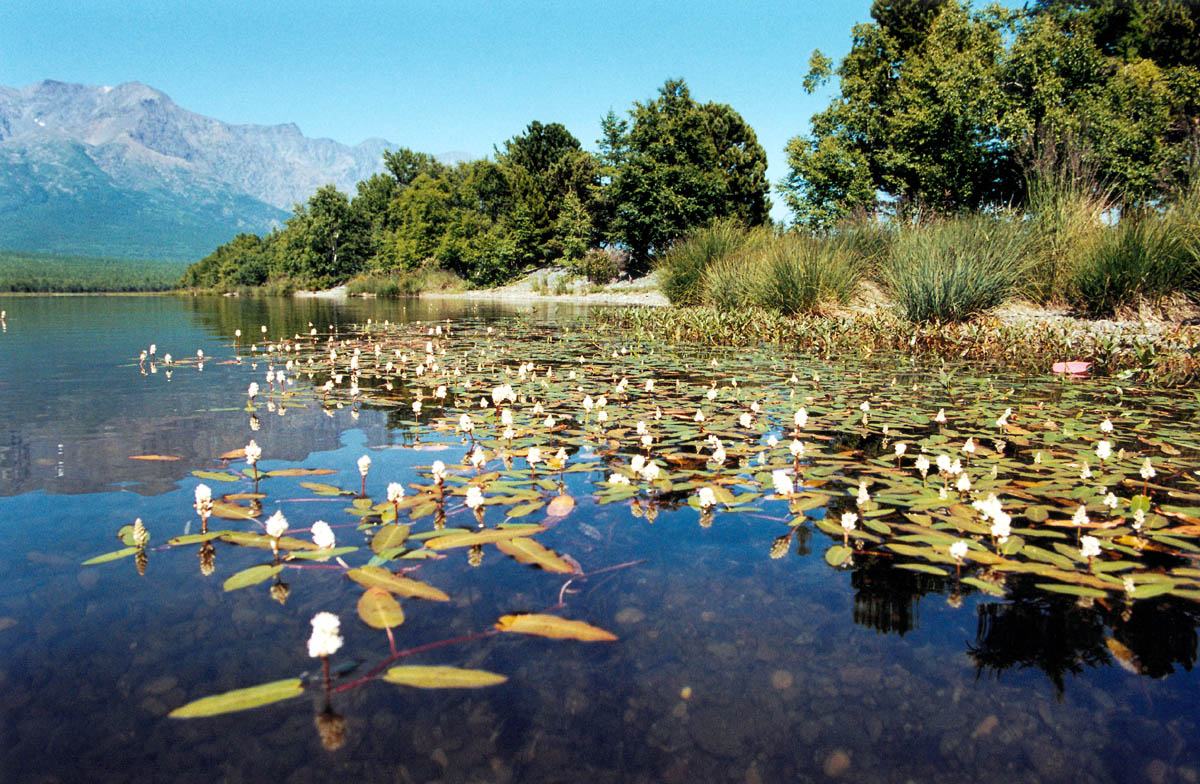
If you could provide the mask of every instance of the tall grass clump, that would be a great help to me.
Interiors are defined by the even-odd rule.
[[[723,311],[733,311],[758,305],[760,300],[761,268],[765,253],[777,239],[772,229],[764,227],[743,231],[740,244],[731,252],[711,262],[707,268],[700,282],[700,297],[694,304],[707,304]]]
[[[886,263],[896,243],[897,233],[893,225],[865,212],[856,212],[839,223],[834,229],[831,236],[837,240],[845,250],[857,259],[863,275],[873,275]]]
[[[1032,247],[1028,229],[1015,221],[984,215],[974,215],[943,220],[902,231],[890,258],[881,271],[881,276],[900,314],[913,323],[962,321],[1001,304],[1017,291],[1028,271]]]
[[[777,239],[767,248],[757,272],[758,305],[790,315],[816,311],[820,306],[832,303],[843,304],[849,301],[855,293],[865,268],[861,258],[845,242],[835,238],[808,237],[799,235],[786,235]]]
[[[1124,216],[1115,227],[1110,228],[1086,257],[1075,275],[1072,288],[1073,303],[1089,316],[1111,316],[1124,309],[1134,308],[1143,303],[1158,307],[1168,295],[1177,292],[1195,293],[1197,225],[1173,208],[1165,214],[1154,212]]]
[[[681,306],[698,305],[703,297],[705,274],[713,263],[731,255],[741,247],[747,236],[747,231],[732,220],[719,220],[708,226],[698,230],[672,246],[658,263],[660,287],[664,294],[672,304]]]
[[[372,295],[380,297],[393,297],[412,296],[428,291],[453,291],[465,289],[465,282],[453,272],[430,265],[426,265],[412,270],[406,270],[387,273],[382,272],[372,273],[354,278],[347,283],[347,290],[350,295]]]
[[[1066,300],[1070,294],[1070,286],[1082,263],[1103,240],[1108,230],[1103,216],[1115,207],[1110,191],[1099,186],[1095,177],[1084,171],[1061,166],[1054,168],[1043,168],[1030,174],[1027,180],[1028,198],[1026,209],[1035,238],[1025,293],[1036,302],[1043,303]]]

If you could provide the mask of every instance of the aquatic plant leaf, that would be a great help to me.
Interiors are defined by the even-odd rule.
[[[1167,582],[1153,583],[1145,583],[1135,586],[1133,590],[1127,593],[1131,598],[1140,599],[1149,598],[1171,592],[1175,589],[1176,585],[1172,580]]]
[[[943,568],[929,564],[915,563],[903,563],[895,565],[897,568],[943,576],[947,576],[947,570]]]
[[[287,469],[279,469],[266,472],[266,476],[271,477],[282,477],[284,478],[291,477],[333,475],[339,471],[331,469],[285,468]]]
[[[548,614],[516,614],[502,616],[494,626],[501,631],[533,635],[558,639],[573,639],[583,641],[613,641],[619,639],[610,632],[581,621],[571,620]]]
[[[507,517],[512,518],[519,518],[530,514],[541,509],[546,506],[545,502],[538,501],[531,503],[523,504],[512,508],[507,511]]]
[[[288,536],[283,536],[276,539],[265,534],[249,532],[230,532],[219,538],[223,541],[240,546],[254,547],[261,549],[272,549],[273,544],[280,550],[317,549],[315,543]]]
[[[144,461],[177,461],[181,459],[180,457],[176,456],[153,454],[149,454],[145,455],[138,455],[130,456],[130,459]]]
[[[293,551],[288,554],[288,560],[325,560],[347,554],[355,551],[359,548],[355,546],[344,546],[327,549],[321,549],[297,551]]]
[[[1037,583],[1036,587],[1047,591],[1091,598],[1104,598],[1108,593],[1099,589],[1076,585],[1067,585],[1055,583]]]
[[[255,515],[249,508],[227,501],[214,499],[213,504],[212,516],[225,519],[244,520],[254,519]]]
[[[245,447],[241,447],[233,450],[228,451],[218,456],[218,459],[223,460],[240,460],[246,457]]]
[[[221,530],[204,533],[178,536],[168,540],[168,544],[174,546],[182,546],[200,543],[225,536],[235,532],[228,530]]]
[[[237,475],[227,472],[201,470],[191,471],[192,475],[207,481],[232,482],[236,482],[240,479]]]
[[[382,677],[390,683],[421,688],[480,688],[498,684],[507,681],[507,676],[487,671],[446,666],[421,666],[411,665],[390,668]]]
[[[420,598],[437,601],[448,601],[449,597],[446,593],[429,584],[395,574],[380,566],[365,566],[347,571],[346,576],[365,587],[377,587],[404,597]]]
[[[452,534],[431,539],[426,542],[426,547],[435,551],[481,544],[492,543],[521,536],[531,536],[546,530],[545,526],[531,526],[524,528],[506,528],[492,529],[476,532]]]
[[[81,565],[93,565],[113,561],[135,554],[141,548],[135,547],[127,547],[119,550],[114,551],[85,560]]]
[[[300,482],[300,486],[313,491],[316,495],[325,496],[353,495],[352,492],[343,490],[335,486],[323,483],[315,482]]]
[[[495,542],[497,549],[513,558],[520,563],[537,566],[547,571],[559,573],[573,573],[577,571],[574,567],[553,551],[545,547],[532,538],[521,537]]]
[[[847,561],[854,551],[849,547],[841,545],[833,545],[825,552],[825,560],[831,566],[838,567]]]
[[[371,586],[362,594],[357,604],[357,611],[361,619],[369,626],[379,629],[391,628],[401,625],[404,621],[404,614],[402,608],[389,591],[377,586]]]
[[[547,516],[556,518],[566,516],[575,507],[575,499],[569,495],[562,494],[554,497],[547,506]]]
[[[282,569],[282,565],[267,565],[263,564],[251,567],[238,572],[228,578],[223,584],[223,589],[227,592],[261,583],[278,574]]]
[[[994,596],[1003,596],[1005,593],[1004,589],[993,583],[982,580],[972,577],[965,577],[960,580],[964,584],[970,585],[984,592]]]
[[[172,718],[192,718],[212,716],[250,709],[300,696],[304,693],[302,680],[293,678],[257,685],[199,699],[186,704],[170,712],[168,716]]]
[[[410,531],[410,525],[387,524],[381,527],[372,538],[370,546],[373,552],[381,555],[384,551],[400,547],[408,538]]]

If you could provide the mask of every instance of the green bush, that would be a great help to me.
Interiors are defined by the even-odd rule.
[[[704,296],[705,273],[713,263],[730,255],[742,245],[747,236],[747,231],[735,222],[728,220],[721,220],[695,232],[672,246],[659,262],[660,286],[665,296],[675,305],[698,305]]]
[[[616,279],[620,271],[616,260],[610,252],[604,249],[592,249],[576,262],[575,266],[578,273],[584,275],[590,283],[604,285]]]
[[[891,257],[882,270],[882,277],[900,314],[913,323],[962,321],[1001,304],[1018,289],[1029,267],[1032,247],[1028,229],[1013,221],[989,216],[977,215],[944,220],[902,231]]]

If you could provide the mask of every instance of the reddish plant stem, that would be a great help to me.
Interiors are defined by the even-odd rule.
[[[334,688],[332,692],[341,692],[363,684],[373,679],[383,672],[389,665],[398,660],[405,657],[447,645],[483,639],[501,633],[496,629],[484,631],[436,642],[398,652],[383,661],[361,678]]]

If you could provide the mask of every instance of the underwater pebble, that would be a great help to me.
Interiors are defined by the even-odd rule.
[[[999,724],[999,719],[995,714],[991,714],[981,721],[975,728],[971,735],[971,739],[976,739],[990,734]]]
[[[142,691],[148,695],[159,696],[164,694],[174,688],[178,683],[178,679],[170,675],[165,675],[150,681],[143,686]]]
[[[99,570],[93,569],[88,569],[79,572],[77,575],[77,581],[81,588],[85,590],[91,590],[99,583]]]
[[[851,760],[847,752],[841,749],[836,749],[827,757],[823,765],[823,770],[826,776],[833,778],[839,777],[846,773],[851,767]]]
[[[17,620],[9,615],[4,617],[0,617],[0,631],[2,631],[13,627],[17,625]]]
[[[642,622],[646,616],[644,612],[637,608],[633,607],[626,607],[616,614],[615,619],[618,623],[625,624],[634,624]]]
[[[1164,784],[1167,780],[1169,769],[1166,763],[1160,759],[1154,759],[1147,764],[1145,770],[1146,780],[1152,784]]]
[[[775,670],[770,677],[772,687],[778,690],[785,690],[791,688],[794,682],[794,678],[790,672],[786,670]]]

